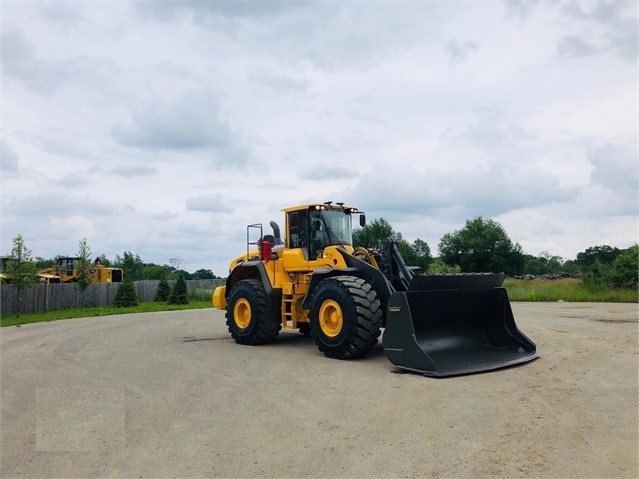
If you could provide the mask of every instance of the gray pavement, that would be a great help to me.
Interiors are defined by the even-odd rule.
[[[296,332],[282,332],[274,344],[256,347],[236,345],[227,333],[222,312],[211,309],[76,319],[0,329],[1,478],[75,478],[114,477],[131,478],[284,477],[288,478],[541,477],[638,477],[638,304],[513,303],[518,327],[536,343],[541,357],[532,363],[495,372],[442,379],[397,373],[378,344],[366,358],[350,361],[326,359],[308,339]]]

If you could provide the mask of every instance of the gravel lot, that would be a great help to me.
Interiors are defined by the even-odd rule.
[[[639,477],[638,442],[638,304],[513,303],[517,326],[536,343],[541,357],[525,365],[488,373],[441,379],[398,373],[378,345],[367,358],[349,362],[325,359],[309,339],[295,332],[283,332],[274,344],[257,347],[237,346],[227,333],[222,312],[211,309],[79,319],[4,328],[0,332],[1,358],[1,478],[105,477],[144,478],[229,477],[408,478],[421,477]]]

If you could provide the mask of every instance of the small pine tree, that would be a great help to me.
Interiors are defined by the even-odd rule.
[[[168,282],[165,278],[162,278],[159,283],[154,299],[155,302],[165,302],[169,299],[171,292],[171,288]]]
[[[182,275],[180,275],[177,280],[168,300],[168,304],[189,304],[188,298],[186,281],[184,279]]]
[[[138,303],[137,296],[134,285],[131,281],[124,281],[119,285],[114,298],[113,303],[113,307],[124,307],[137,306]]]

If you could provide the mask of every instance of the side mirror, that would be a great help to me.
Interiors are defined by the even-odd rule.
[[[365,227],[366,225],[366,218],[364,214],[361,214],[359,218],[359,223],[361,227]]]

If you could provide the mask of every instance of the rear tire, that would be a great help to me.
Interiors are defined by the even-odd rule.
[[[269,311],[268,298],[264,287],[258,279],[248,279],[239,282],[233,287],[229,295],[226,313],[226,324],[231,335],[238,344],[253,345],[265,344],[273,341],[278,335],[281,328],[281,321]]]
[[[363,279],[352,276],[338,276],[321,280],[312,296],[310,312],[310,322],[311,336],[318,349],[324,353],[327,357],[339,359],[349,359],[363,356],[377,343],[382,322],[382,311],[380,307],[380,302],[374,289]]]

